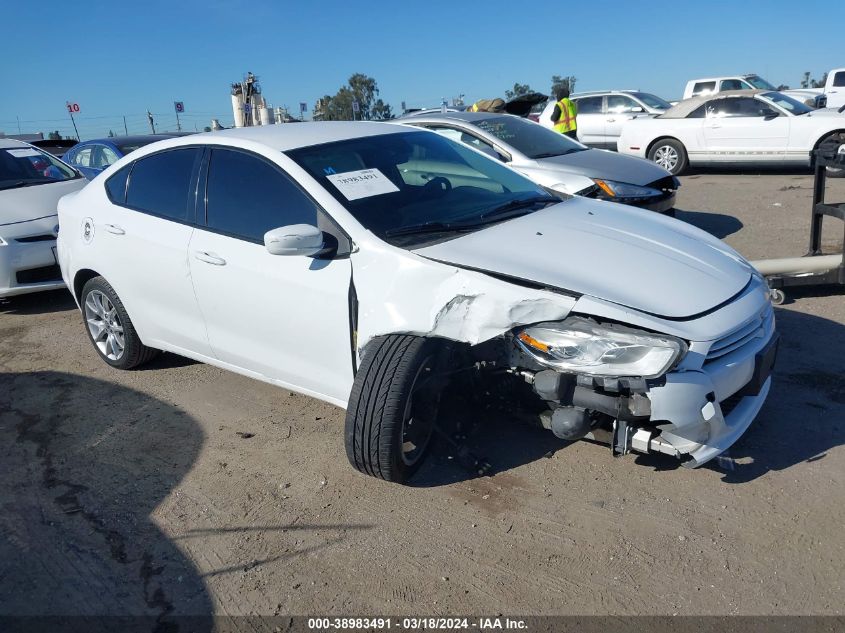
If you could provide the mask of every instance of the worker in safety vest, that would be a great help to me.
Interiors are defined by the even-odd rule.
[[[554,124],[554,130],[577,140],[577,107],[575,103],[569,99],[570,92],[568,88],[561,88],[556,95],[558,100],[551,116],[551,120]]]

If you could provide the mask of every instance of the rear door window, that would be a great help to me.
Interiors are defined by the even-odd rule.
[[[264,159],[244,152],[214,148],[209,163],[207,189],[207,226],[212,230],[257,243],[263,243],[265,233],[272,229],[295,224],[318,225],[318,208],[316,203],[296,184],[278,168]]]
[[[695,96],[699,95],[703,93],[715,91],[716,83],[715,81],[710,81],[708,82],[699,82],[695,84],[693,88],[692,95]]]
[[[835,73],[833,80],[832,87],[845,87],[845,71],[840,71]]]
[[[598,114],[603,112],[603,97],[598,96],[596,97],[587,97],[581,98],[576,101],[578,115],[587,114]]]
[[[72,164],[79,166],[86,167],[91,167],[93,147],[86,147],[76,151],[76,152],[72,159]]]
[[[168,219],[185,222],[192,218],[194,198],[191,194],[191,185],[202,151],[198,148],[186,148],[164,151],[135,161],[129,181],[126,198],[126,206]]]

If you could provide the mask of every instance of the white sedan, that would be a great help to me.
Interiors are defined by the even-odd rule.
[[[82,190],[60,201],[59,258],[63,274],[82,312],[85,332],[104,363],[128,370],[167,350],[346,407],[345,452],[356,470],[401,483],[420,465],[432,436],[450,418],[441,414],[462,398],[470,411],[483,410],[485,393],[508,394],[511,406],[540,414],[540,422],[562,439],[606,439],[618,455],[633,451],[667,453],[695,467],[730,447],[755,418],[768,393],[777,340],[767,284],[745,260],[716,238],[683,222],[608,202],[576,198],[562,201],[518,173],[470,148],[428,131],[384,123],[317,123],[237,129],[158,142],[121,159]]]
[[[81,174],[52,155],[21,141],[0,138],[0,298],[64,287],[55,254],[58,229],[57,204],[62,196],[82,188],[87,182]]]
[[[845,115],[833,109],[814,110],[790,97],[777,92],[756,90],[723,92],[715,95],[685,100],[663,114],[654,118],[633,119],[624,125],[618,144],[618,152],[651,159],[675,175],[681,174],[688,166],[738,164],[748,165],[809,166],[811,162],[811,151],[832,134],[845,131]]]

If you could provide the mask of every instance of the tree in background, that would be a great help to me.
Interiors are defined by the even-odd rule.
[[[384,120],[393,118],[391,107],[378,97],[379,91],[376,80],[361,73],[355,73],[349,79],[347,85],[341,87],[334,96],[325,96],[318,101],[313,112],[314,120],[330,121],[335,120]],[[353,101],[357,101],[359,108],[358,112],[353,112]]]
[[[115,137],[115,133],[110,128],[108,135],[109,138],[111,138]]]
[[[506,100],[510,100],[516,97],[524,95],[532,92],[532,90],[528,84],[524,84],[514,83],[513,89],[509,90],[505,90],[505,96]]]
[[[576,77],[574,76],[563,76],[553,75],[551,79],[552,83],[551,90],[551,95],[555,97],[560,89],[564,88],[568,88],[571,94],[575,91]]]

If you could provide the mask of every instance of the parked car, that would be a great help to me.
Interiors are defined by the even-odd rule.
[[[839,109],[845,106],[845,68],[837,68],[828,72],[824,86],[820,88],[810,88],[798,90],[784,90],[783,93],[799,100],[806,101],[807,99],[825,102],[822,107]]]
[[[478,113],[446,113],[395,120],[397,122],[426,128],[467,145],[505,163],[549,190],[566,194],[586,196],[628,204],[660,212],[672,212],[679,182],[663,168],[657,168],[645,161],[631,159],[614,153],[588,148],[572,139],[522,118],[504,114]]]
[[[79,142],[74,139],[44,139],[31,141],[30,144],[50,153],[59,158],[63,158],[64,154]]]
[[[655,116],[664,112],[673,106],[656,95],[635,90],[616,90],[579,93],[571,96],[577,107],[577,137],[580,142],[591,147],[616,151],[618,138],[626,121],[643,116]],[[553,129],[555,122],[551,119],[556,103],[553,101],[546,106],[538,121],[545,127]]]
[[[845,115],[829,109],[815,110],[779,92],[755,90],[726,92],[686,100],[656,118],[631,120],[624,128],[618,144],[621,153],[648,158],[676,175],[683,173],[688,165],[739,164],[749,165],[806,166],[811,165],[811,152],[826,138],[845,129]]]
[[[57,203],[63,195],[80,189],[86,182],[82,175],[52,155],[24,142],[0,138],[0,298],[26,293],[58,288],[64,286],[55,255],[56,238],[58,230]]]
[[[685,87],[682,100],[694,97],[706,97],[721,92],[743,90],[757,90],[776,91],[777,88],[756,74],[738,75],[695,79],[688,81]]]
[[[124,156],[148,144],[175,137],[175,134],[150,134],[107,138],[83,141],[70,148],[64,155],[64,160],[83,173],[89,180],[94,178],[111,165]]]
[[[695,97],[704,97],[728,91],[751,90],[777,91],[777,88],[756,74],[715,77],[691,80],[686,85],[683,95],[683,100]],[[817,92],[803,89],[799,90],[785,90],[784,93],[812,108],[822,108],[827,107],[826,99]]]
[[[562,201],[499,162],[432,132],[385,123],[339,122],[234,129],[159,142],[122,159],[84,189],[60,201],[59,258],[63,275],[83,314],[83,328],[101,359],[112,367],[130,369],[167,350],[346,407],[346,451],[352,466],[370,475],[401,483],[419,466],[453,393],[482,402],[487,392],[508,393],[513,407],[542,412],[540,421],[560,437],[608,439],[617,453],[661,451],[696,467],[726,450],[749,426],[767,397],[777,340],[767,284],[741,256],[709,234],[683,222],[615,204],[574,197]]]

